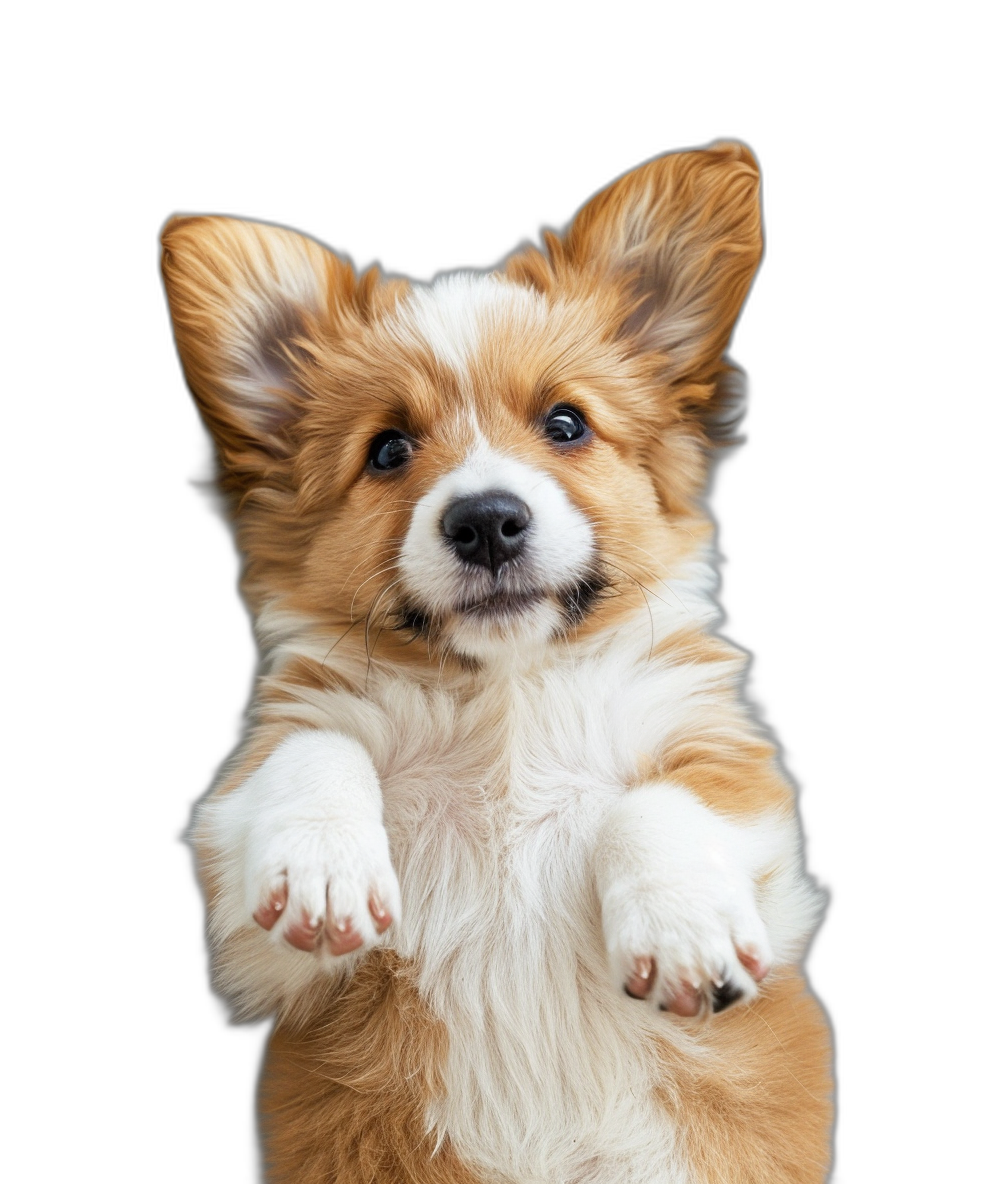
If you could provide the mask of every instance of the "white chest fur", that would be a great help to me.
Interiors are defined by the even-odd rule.
[[[678,1179],[673,1129],[651,1100],[653,1034],[665,1022],[615,989],[607,966],[591,860],[600,824],[642,757],[693,713],[700,684],[711,672],[633,665],[609,658],[533,674],[501,676],[464,704],[441,692],[382,696],[385,715],[396,739],[379,765],[393,857],[402,885],[403,919],[395,946],[420,967],[420,988],[449,1033],[446,1097],[431,1108],[428,1121],[467,1158],[525,1182],[667,1180]]]

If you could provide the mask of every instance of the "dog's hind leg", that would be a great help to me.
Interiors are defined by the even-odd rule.
[[[763,984],[760,995],[751,1005],[728,1011],[707,1024],[694,1055],[664,1047],[668,1068],[661,1098],[676,1122],[696,1184],[824,1184],[830,1168],[833,1113],[831,1038],[825,1015],[797,972],[777,972]]]
[[[264,1147],[265,1177],[269,1184],[482,1184],[463,1164],[445,1141],[439,1145],[425,1126],[426,1105],[439,1089],[439,1068],[444,1047],[444,1034],[417,994],[409,969],[388,951],[381,951],[359,967],[349,984],[322,1010],[303,1023],[280,1022],[270,1040],[260,1084],[260,1115]]]

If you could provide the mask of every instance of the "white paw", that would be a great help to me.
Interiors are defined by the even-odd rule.
[[[374,945],[382,933],[401,918],[399,885],[390,861],[387,835],[382,824],[333,817],[314,820],[288,819],[259,843],[250,844],[246,878],[248,911],[258,924],[298,950],[309,952],[320,950],[335,957]]]
[[[670,813],[668,801],[662,800],[656,817],[645,812],[625,817],[601,893],[602,923],[611,972],[617,986],[633,997],[683,1017],[721,1012],[733,1003],[752,1000],[774,961],[767,932],[756,906],[753,878],[730,826],[693,800]]]
[[[278,944],[317,955],[339,957],[374,945],[401,916],[400,889],[390,858],[388,838],[382,822],[381,791],[372,761],[358,743],[336,733],[304,732],[289,736],[245,783],[231,793],[208,803],[215,841],[236,874],[230,915],[241,925],[258,924]]]

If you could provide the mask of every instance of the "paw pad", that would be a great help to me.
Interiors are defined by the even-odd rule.
[[[730,980],[721,982],[714,984],[711,993],[711,1008],[713,1013],[718,1013],[724,1010],[743,997],[744,989]]]

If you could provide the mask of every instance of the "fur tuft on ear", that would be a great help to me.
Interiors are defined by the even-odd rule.
[[[759,205],[759,168],[749,148],[737,143],[718,143],[707,149],[662,156],[628,173],[581,207],[560,247],[568,263],[579,269],[601,269],[625,282],[629,303],[621,331],[645,348],[667,354],[673,380],[706,381],[724,353],[763,252],[763,236]]]
[[[546,236],[550,261],[558,276],[583,285],[585,273],[620,284],[623,294],[618,331],[642,350],[663,353],[668,382],[709,386],[713,403],[729,375],[722,356],[762,253],[758,168],[752,154],[743,145],[726,143],[708,149],[666,155],[630,172],[593,198],[579,211],[565,237]]]
[[[311,240],[282,228],[221,217],[178,218],[169,221],[162,234],[162,269],[179,353],[188,382],[217,446],[223,487],[237,492],[277,470],[290,452],[289,430],[308,394],[298,377],[307,357],[307,327],[352,301],[356,281],[352,268]]]

